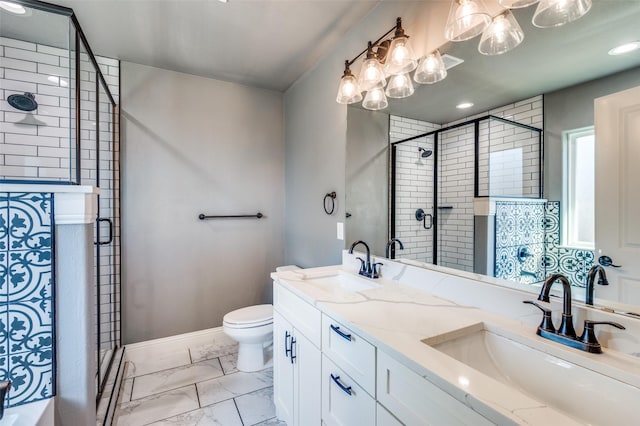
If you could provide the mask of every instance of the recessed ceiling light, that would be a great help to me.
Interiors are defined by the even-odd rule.
[[[457,105],[456,108],[461,109],[467,109],[473,106],[474,104],[470,102],[464,102]]]
[[[609,50],[608,54],[613,56],[626,54],[627,53],[640,49],[640,41],[633,41],[635,42],[626,43],[618,46]]]
[[[22,15],[26,13],[26,10],[22,5],[15,3],[7,1],[0,1],[0,8],[9,12],[16,14]]]

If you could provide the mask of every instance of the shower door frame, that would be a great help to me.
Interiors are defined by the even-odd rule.
[[[496,120],[511,125],[529,130],[538,134],[538,147],[539,181],[537,197],[529,196],[511,196],[507,198],[538,199],[543,198],[543,181],[544,159],[542,129],[489,114],[484,116],[458,123],[439,129],[431,131],[390,143],[390,151],[389,156],[391,168],[389,183],[389,239],[394,238],[396,234],[396,162],[397,158],[396,147],[400,144],[426,137],[433,137],[434,142],[433,155],[434,168],[433,173],[433,252],[432,265],[438,265],[438,182],[439,134],[470,125],[474,125],[474,198],[489,198],[491,195],[479,195],[479,156],[480,134],[480,123],[487,120]],[[391,259],[395,259],[395,245],[391,245]]]

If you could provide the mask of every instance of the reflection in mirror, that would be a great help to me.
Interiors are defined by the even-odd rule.
[[[363,210],[377,216],[356,227],[357,217],[347,218],[347,243],[358,238],[376,242],[373,253],[384,256],[384,243],[390,237],[398,237],[406,248],[396,252],[396,257],[456,268],[527,284],[539,282],[551,273],[559,272],[567,275],[576,289],[574,297],[583,300],[587,274],[596,261],[598,244],[593,237],[593,186],[583,184],[593,182],[593,150],[583,132],[594,128],[594,99],[640,85],[640,52],[614,58],[605,54],[618,44],[637,39],[636,23],[640,21],[640,3],[631,1],[595,2],[590,13],[578,21],[557,29],[536,29],[529,24],[533,10],[529,8],[513,11],[527,36],[521,46],[499,57],[485,57],[477,52],[477,40],[441,46],[442,53],[465,60],[450,70],[447,79],[435,85],[418,86],[412,98],[390,101],[390,108],[376,114],[376,122],[383,122],[379,115],[388,114],[388,127],[376,126],[382,133],[374,135],[369,125],[374,114],[351,106],[348,113],[347,164],[347,212]],[[381,161],[378,166],[386,168],[371,175],[389,177],[384,189],[389,191],[389,210],[384,212],[371,207],[381,205],[378,198],[354,197],[354,179],[369,157],[354,155],[353,138],[376,141],[375,157],[382,158],[381,139],[388,141],[388,163]],[[541,143],[535,130],[499,121],[475,122],[445,132],[441,129],[490,114],[534,128],[544,129]],[[640,305],[639,301],[613,288],[597,286],[596,298]],[[476,123],[481,138],[495,137],[505,142],[474,146]],[[429,219],[418,221],[415,214],[419,208],[433,217],[433,227],[429,227]],[[471,101],[476,105],[465,112],[454,107],[462,101]],[[357,115],[360,129],[369,129],[365,137],[352,125],[352,118]],[[365,223],[376,223],[376,235],[365,233],[372,228]],[[420,148],[434,152],[432,156],[423,157]]]

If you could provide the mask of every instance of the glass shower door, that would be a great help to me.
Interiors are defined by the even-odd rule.
[[[391,160],[393,167],[391,178],[391,198],[393,202],[391,210],[391,235],[404,243],[404,250],[400,251],[395,246],[395,258],[405,258],[427,263],[434,263],[434,239],[435,233],[434,196],[434,173],[436,165],[435,140],[433,134],[408,141],[392,145]]]

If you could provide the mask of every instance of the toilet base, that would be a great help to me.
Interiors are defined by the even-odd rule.
[[[270,344],[267,348],[264,343],[241,343],[239,347],[237,363],[237,370],[244,372],[253,372],[262,370],[272,365],[272,349]]]

